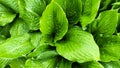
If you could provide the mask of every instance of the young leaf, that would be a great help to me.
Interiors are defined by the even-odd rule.
[[[80,68],[104,68],[104,66],[101,66],[103,65],[96,61],[90,61],[92,62],[88,62],[80,64]]]
[[[14,37],[12,37],[8,39],[1,44],[0,45],[0,58],[12,58],[10,59],[14,58],[17,58],[26,54],[32,50],[33,48],[33,47],[29,42],[29,35],[27,34],[25,34],[20,36]]]
[[[61,7],[55,2],[53,0],[46,8],[46,10],[44,11],[40,20],[40,29],[43,35],[43,41],[46,42],[53,42],[54,41],[55,42],[61,39],[62,39],[62,38],[66,33],[68,29],[68,22],[65,14]]]
[[[28,32],[29,31],[28,27],[25,22],[21,19],[16,19],[14,22],[14,23],[11,28],[10,31],[11,36],[14,37],[12,36],[17,36],[22,35]]]
[[[20,0],[18,1],[19,5],[20,17],[21,19],[22,17],[23,21],[24,19],[31,31],[32,30],[38,30],[39,28],[39,19],[42,14],[42,13],[44,10],[46,6],[44,0]]]
[[[78,27],[72,27],[74,28],[70,28],[67,33],[63,39],[64,40],[59,41],[55,44],[56,46],[57,52],[62,56],[67,59],[71,61],[76,61],[80,63],[86,62],[94,60],[96,61],[100,60],[99,48],[98,47],[94,40],[92,35],[89,33],[82,30]]]
[[[100,53],[101,61],[106,62],[119,60],[120,58],[120,53],[119,55],[120,51],[120,36],[106,36],[102,37],[99,37],[97,41],[98,44],[100,48]]]
[[[12,22],[16,16],[16,14],[15,14],[8,8],[7,8],[1,4],[0,5],[0,26],[5,26],[7,24]],[[1,1],[2,0],[0,0],[0,1]]]
[[[82,4],[81,0],[53,0],[56,2],[61,6],[66,14],[66,16],[70,24],[75,24],[79,22],[77,21],[79,21],[82,10]]]
[[[115,32],[117,25],[118,21],[118,17],[117,10],[108,10],[110,11],[105,11],[100,13],[99,17],[97,19],[97,23],[96,34],[110,35],[111,35]]]
[[[80,20],[82,27],[84,27],[91,23],[95,18],[97,14],[99,8],[100,2],[100,0],[82,0],[83,7],[82,12],[82,17],[81,15]]]

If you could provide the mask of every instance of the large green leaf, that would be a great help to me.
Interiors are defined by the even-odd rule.
[[[17,58],[26,54],[32,50],[33,48],[33,47],[29,42],[29,35],[27,34],[25,34],[20,36],[14,37],[12,37],[8,39],[2,43],[0,45],[0,58],[9,58],[14,59],[12,58]]]
[[[11,9],[15,12],[18,13],[19,12],[18,9],[18,0],[0,0],[0,3]]]
[[[16,14],[15,14],[8,8],[7,8],[1,4],[0,5],[0,26],[5,26],[7,24],[12,22],[16,16]],[[0,0],[0,1],[1,1],[2,0]]]
[[[107,62],[111,61],[115,61],[120,59],[120,36],[102,36],[104,37],[99,37],[97,41],[98,44],[100,48],[100,53],[101,55],[100,54],[101,60],[102,61]]]
[[[97,19],[97,26],[95,27],[98,27],[94,30],[96,30],[95,33],[98,34],[111,35],[115,32],[117,25],[118,21],[118,17],[117,10],[108,10],[110,11],[105,11],[100,13],[99,17]]]
[[[80,64],[80,68],[104,68],[100,63],[95,61],[93,61],[89,62]]]
[[[81,0],[53,0],[56,2],[62,7],[66,14],[66,16],[70,24],[75,24],[79,22],[77,21],[79,21],[82,10],[82,4]]]
[[[62,38],[66,33],[68,29],[68,22],[65,14],[61,7],[55,2],[53,0],[46,8],[46,10],[44,11],[40,20],[40,29],[43,35],[43,41],[46,42],[55,42],[61,39],[62,39]]]
[[[21,18],[26,21],[27,24],[31,30],[35,30],[39,29],[39,19],[42,14],[42,13],[44,10],[46,6],[44,0],[20,0],[18,1],[19,5],[20,17]]]
[[[25,22],[21,19],[16,19],[14,22],[14,23],[11,28],[10,31],[11,36],[17,36],[22,35],[28,32],[29,31],[28,27]]]
[[[104,67],[105,68],[120,68],[120,61],[112,61],[110,62],[102,62],[102,64]]]
[[[86,62],[94,60],[96,61],[100,60],[99,48],[98,47],[94,40],[92,35],[89,33],[80,29],[79,27],[72,27],[74,28],[70,28],[67,33],[63,39],[63,40],[60,41],[55,44],[57,49],[57,52],[62,56],[67,59],[71,61],[76,61],[80,63]]]
[[[82,27],[85,27],[86,26],[94,20],[97,14],[99,8],[100,2],[100,0],[82,0],[83,7],[82,10],[82,15],[80,19],[80,20]]]

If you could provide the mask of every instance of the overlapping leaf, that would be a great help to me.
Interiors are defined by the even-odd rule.
[[[0,45],[0,58],[10,58],[11,59],[20,57],[28,53],[28,51],[29,53],[31,49],[32,51],[33,47],[29,42],[29,35],[27,34],[25,34],[20,36],[14,37],[12,37],[8,39],[2,43]]]
[[[97,43],[98,41],[98,44],[100,48],[101,60],[105,62],[114,61],[116,61],[120,59],[120,53],[119,55],[120,51],[120,36],[107,36],[105,37],[99,37]]]
[[[57,49],[57,52],[62,56],[67,59],[71,61],[75,61],[74,62],[76,61],[80,63],[91,61],[95,60],[96,61],[100,60],[99,49],[93,38],[93,36],[89,33],[82,30],[78,27],[74,27],[70,29],[69,29],[63,40],[60,41],[55,44]]]
[[[62,39],[62,38],[66,33],[68,29],[68,22],[65,14],[63,10],[60,6],[61,5],[57,5],[59,4],[53,1],[46,7],[46,10],[44,11],[40,20],[40,29],[43,35],[43,41],[46,42],[55,42],[61,39]]]
[[[1,4],[0,5],[0,26],[5,26],[7,24],[12,22],[16,16],[16,14],[15,14],[8,8]]]
[[[75,24],[79,22],[77,21],[79,21],[82,10],[82,4],[81,0],[53,0],[56,2],[61,6],[66,14],[66,16],[69,22],[69,24]]]
[[[27,24],[30,30],[38,30],[39,28],[39,19],[42,14],[42,13],[44,10],[46,6],[44,0],[18,0],[19,5],[20,17],[21,18],[26,21]]]
[[[98,11],[100,4],[100,0],[82,0],[83,7],[82,8],[82,15],[80,19],[80,20],[82,27],[84,27],[91,23],[95,18],[98,12]]]

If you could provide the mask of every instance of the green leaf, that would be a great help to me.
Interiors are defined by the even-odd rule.
[[[46,6],[44,0],[20,0],[18,1],[19,5],[20,17],[21,18],[26,21],[27,25],[29,26],[30,30],[38,30],[39,28],[39,19],[42,14],[42,13],[44,10]]]
[[[18,0],[0,0],[0,3],[11,9],[15,12],[18,13],[19,12],[18,9]]]
[[[120,51],[120,36],[102,36],[104,37],[99,37],[97,41],[98,44],[100,48],[100,53],[101,61],[106,62],[119,60],[120,58],[120,53],[119,55]]]
[[[0,44],[6,40],[6,38],[1,36],[0,37]]]
[[[40,32],[33,32],[35,33],[30,33],[31,38],[30,43],[31,41],[32,45],[36,47],[42,43],[40,43],[42,36]]]
[[[80,68],[104,68],[100,63],[95,61],[93,61],[89,62],[80,64]]]
[[[22,35],[28,32],[29,30],[25,22],[21,19],[16,19],[14,22],[14,23],[11,28],[10,31],[11,36],[17,36]]]
[[[44,52],[50,49],[50,46],[47,44],[41,44],[35,48],[33,52],[32,52],[26,57],[36,57],[43,52]]]
[[[96,61],[100,60],[99,48],[98,47],[94,40],[92,35],[89,33],[80,29],[79,27],[72,27],[74,28],[70,28],[67,33],[63,39],[63,40],[60,41],[55,44],[57,49],[57,52],[62,56],[67,59],[71,61],[75,61],[74,62],[76,61],[80,63],[86,62],[94,60]]]
[[[70,24],[75,24],[79,22],[77,21],[79,21],[82,10],[82,4],[81,0],[53,0],[56,2],[62,7],[66,14],[66,16]]]
[[[32,50],[33,48],[33,47],[29,42],[29,35],[27,34],[25,34],[20,36],[14,37],[12,37],[8,39],[1,44],[0,45],[0,58],[10,58],[11,59],[20,57],[26,54]]]
[[[113,61],[109,62],[102,62],[102,64],[104,67],[105,68],[119,68],[120,66],[120,61]]]
[[[95,18],[97,14],[99,8],[100,2],[100,0],[82,0],[83,7],[82,11],[82,15],[80,19],[80,20],[82,27],[84,27],[91,23]]]
[[[7,24],[12,22],[16,16],[16,14],[15,14],[12,12],[10,12],[12,11],[1,4],[0,5],[0,26],[5,26]],[[0,1],[1,1],[2,0],[0,0]]]
[[[114,0],[101,0],[100,9],[100,11],[106,10],[111,8],[108,7],[112,4],[110,3]]]
[[[55,2],[53,0],[46,8],[46,10],[44,11],[40,20],[40,29],[43,35],[43,41],[46,42],[53,42],[54,41],[55,42],[63,38],[63,37],[66,33],[68,29],[68,22],[65,14],[61,7]]]
[[[56,58],[52,58],[50,59],[40,60],[28,59],[25,64],[25,68],[55,68],[56,63],[57,59]]]
[[[10,32],[9,32],[12,25],[11,23],[9,24],[5,25],[7,26],[2,27],[0,31],[0,35],[4,38],[9,38],[10,36]]]
[[[52,0],[50,0],[45,0],[47,6],[51,1]]]
[[[62,58],[63,59],[60,59],[58,63],[57,68],[72,68],[72,62]]]
[[[24,68],[25,63],[26,59],[24,58],[17,58],[19,59],[15,59],[11,61],[9,65],[10,65],[10,68]]]
[[[37,59],[43,59],[52,58],[59,55],[58,54],[56,51],[57,50],[47,50],[41,53],[37,56]]]
[[[97,19],[97,25],[96,32],[94,33],[99,34],[107,35],[111,35],[115,32],[117,25],[118,21],[118,17],[117,10],[109,10],[107,11],[101,12],[98,18]]]

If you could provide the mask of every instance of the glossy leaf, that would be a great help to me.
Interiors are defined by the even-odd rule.
[[[82,15],[80,19],[80,20],[82,27],[84,27],[91,23],[95,18],[98,12],[99,7],[100,3],[100,0],[82,0],[83,7],[82,10]]]
[[[79,21],[82,10],[82,4],[81,0],[53,0],[56,2],[61,6],[66,14],[66,16],[70,24],[75,24],[79,22],[77,21]]]
[[[101,58],[101,61],[107,62],[111,61],[115,61],[120,59],[120,53],[119,55],[120,51],[120,36],[106,36],[104,37],[99,37],[97,42],[100,48],[100,52],[101,56],[100,54]]]
[[[0,26],[5,26],[7,24],[12,22],[16,16],[16,14],[15,14],[8,8],[7,8],[1,4],[0,5]]]
[[[59,6],[56,2],[52,1],[46,8],[46,10],[44,11],[40,20],[40,29],[43,35],[43,41],[46,42],[55,42],[63,38],[63,37],[66,33],[68,28],[68,22],[66,16],[64,12],[60,6],[60,4]]]
[[[10,30],[11,37],[12,36],[17,36],[22,35],[28,32],[29,31],[28,27],[25,22],[21,19],[16,19],[13,25]]]
[[[65,59],[60,59],[58,63],[57,68],[72,68],[72,62]]]
[[[48,49],[49,51],[50,46],[47,44],[41,44],[35,48],[34,51],[29,54],[28,57],[36,57],[43,52],[47,51]]]
[[[105,67],[101,65],[103,64],[99,64],[101,63],[94,61],[89,62],[80,64],[80,68],[103,68]]]
[[[56,58],[52,58],[52,59],[39,60],[36,60],[28,59],[25,64],[25,68],[34,68],[32,67],[41,68],[55,68],[56,60],[57,62]]]
[[[0,0],[0,3],[11,9],[15,12],[18,13],[19,12],[18,9],[18,0]]]
[[[21,18],[26,21],[27,24],[30,30],[38,30],[39,28],[39,19],[42,14],[42,13],[44,10],[46,6],[44,0],[20,0],[18,1],[19,5],[20,17]]]
[[[11,61],[9,65],[10,65],[10,68],[24,68],[25,63],[26,59],[24,58],[17,58],[19,59],[15,59]]]
[[[113,61],[109,62],[102,62],[102,64],[104,67],[105,68],[119,68],[120,66],[120,61]]]
[[[29,42],[29,35],[27,34],[25,34],[20,36],[14,37],[12,37],[8,39],[1,44],[0,45],[0,58],[12,58],[10,59],[14,58],[17,58],[26,54],[32,50],[33,48],[33,47]]]
[[[110,11],[105,11],[100,13],[99,17],[97,19],[97,23],[96,34],[110,35],[111,35],[115,32],[117,25],[118,21],[118,17],[117,10],[108,10]]]
[[[57,49],[57,52],[62,56],[67,59],[71,61],[75,61],[74,62],[76,61],[80,63],[86,62],[94,60],[98,61],[99,60],[100,60],[99,48],[98,47],[94,40],[92,35],[89,33],[82,30],[78,27],[72,27],[74,28],[70,28],[67,33],[63,39],[63,40],[60,41],[55,44]]]
[[[41,53],[37,56],[37,59],[43,59],[52,58],[59,55],[58,54],[55,50],[47,50]]]
[[[41,37],[42,39],[42,34],[39,32],[33,32],[35,33],[30,33],[31,38],[30,42],[31,42],[33,46],[38,47],[36,46],[40,45]]]

